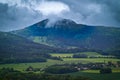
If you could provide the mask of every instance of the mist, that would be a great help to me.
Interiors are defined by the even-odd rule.
[[[74,20],[76,23],[90,25],[99,26],[116,27],[120,27],[120,15],[119,17],[120,11],[120,1],[116,0],[95,0],[0,0],[0,31],[8,31],[20,29],[24,28],[42,20],[48,18],[51,20],[55,21],[56,19],[63,18]]]

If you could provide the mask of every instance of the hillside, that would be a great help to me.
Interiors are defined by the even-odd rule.
[[[39,61],[37,62],[41,61],[45,61],[44,57],[45,58],[49,58],[51,56],[46,53],[50,52],[53,52],[54,50],[54,48],[40,44],[35,43],[29,40],[19,36],[6,32],[0,32],[0,64],[1,62],[5,63],[3,62],[8,63],[6,62],[11,63],[15,61],[18,62],[33,62],[31,61],[35,62],[34,61],[36,62]]]
[[[64,19],[56,21],[54,24],[48,25],[50,21],[47,19],[46,19],[30,26],[20,30],[14,31],[12,33],[22,36],[31,40],[35,42],[51,46],[62,48],[75,48],[88,49],[101,50],[105,51],[108,50],[113,49],[118,46],[120,45],[120,28],[109,27],[97,26],[90,26],[74,23],[76,22],[66,19]]]

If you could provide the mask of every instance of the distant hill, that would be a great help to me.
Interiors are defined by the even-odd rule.
[[[51,52],[55,51],[54,50],[54,48],[40,44],[35,43],[29,40],[19,36],[6,32],[0,32],[0,63],[3,63],[1,62],[5,63],[20,62],[38,62],[36,61],[40,62],[45,61],[45,58],[49,58],[50,56],[50,55],[46,53]]]
[[[49,22],[51,21],[48,19],[46,19],[30,26],[20,30],[15,31],[11,32],[20,36],[22,36],[35,42],[51,46],[62,48],[82,48],[100,50],[104,50],[104,51],[112,49],[119,45],[120,45],[120,28],[111,27],[95,26],[89,26],[75,23],[74,21],[68,19],[64,19],[56,21],[55,23],[50,25]]]

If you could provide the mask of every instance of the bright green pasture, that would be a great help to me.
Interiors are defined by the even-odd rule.
[[[120,61],[120,59],[116,59],[108,58],[65,58],[63,59],[66,63],[66,61],[69,62],[79,62],[86,63],[90,63],[93,62],[91,63],[102,62],[106,62],[110,61],[113,62]]]
[[[72,57],[73,56],[72,52],[71,54],[65,54],[67,53],[62,54],[58,53],[54,53],[50,55],[53,55],[51,56],[58,57],[63,57],[61,58],[66,57]]]
[[[51,53],[52,56],[61,57],[72,57],[73,55],[73,53]],[[102,56],[102,55],[96,52],[81,52],[78,54],[86,54],[88,56]],[[75,52],[74,54],[76,54]]]
[[[55,64],[59,64],[72,63],[81,63],[79,62],[83,63],[87,63],[92,62],[92,63],[97,62],[102,62],[106,61],[104,62],[112,61],[113,62],[120,61],[120,59],[116,59],[102,58],[63,58],[63,61],[55,60],[50,60],[50,58],[47,62],[37,63],[26,63],[12,64],[0,64],[0,68],[6,67],[13,68],[17,70],[23,71],[24,70],[30,66],[32,66],[34,68],[44,68],[51,65]]]
[[[81,52],[78,54],[86,54],[89,58],[90,56],[99,57],[112,57],[114,56],[108,55],[109,56],[102,55],[96,52]],[[51,53],[52,56],[61,57],[61,58],[66,57],[72,57],[73,55],[73,53]],[[76,54],[75,52],[74,54]]]

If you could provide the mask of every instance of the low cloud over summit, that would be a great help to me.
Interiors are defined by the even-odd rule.
[[[76,21],[77,23],[90,25],[94,25],[119,27],[120,25],[120,15],[119,17],[120,11],[120,1],[116,0],[79,0],[0,0],[0,31],[8,31],[13,30],[20,29],[35,23],[41,20],[48,18],[60,17],[70,19]]]

